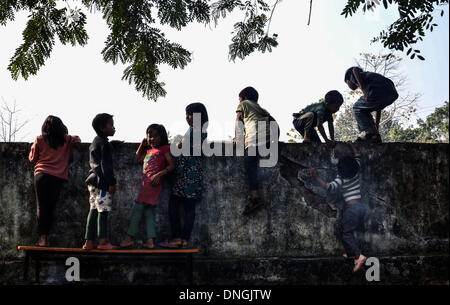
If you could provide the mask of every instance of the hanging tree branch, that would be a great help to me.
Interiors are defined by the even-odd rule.
[[[312,6],[312,2],[314,1],[310,0],[310,5],[309,16],[307,25],[308,25],[309,27],[311,18]]]

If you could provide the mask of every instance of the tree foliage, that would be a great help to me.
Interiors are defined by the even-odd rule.
[[[166,25],[179,30],[193,22],[209,24],[213,21],[216,26],[220,19],[234,12],[241,12],[242,20],[234,24],[233,36],[229,48],[229,60],[243,59],[256,51],[269,52],[278,45],[278,34],[270,32],[270,25],[276,9],[281,0],[103,0],[80,0],[81,8],[70,9],[69,1],[43,0],[1,0],[0,5],[0,25],[6,25],[20,11],[30,12],[28,22],[22,34],[24,42],[16,49],[8,67],[14,80],[22,77],[27,80],[30,75],[35,75],[49,57],[57,39],[63,44],[79,45],[83,46],[87,44],[88,36],[85,29],[86,23],[86,10],[95,11],[101,13],[110,31],[102,51],[103,59],[114,64],[120,62],[126,66],[122,78],[135,86],[136,90],[149,99],[155,100],[159,97],[165,95],[164,83],[158,80],[161,65],[166,64],[173,68],[184,68],[191,60],[191,53],[179,44],[168,40],[159,27]],[[402,51],[409,46],[408,54],[413,58],[421,51],[412,49],[412,45],[423,38],[428,28],[431,32],[436,25],[433,21],[432,13],[437,6],[448,4],[448,0],[435,1],[401,0],[383,0],[385,7],[394,3],[399,4],[400,18],[373,40],[379,40],[388,48]],[[342,13],[345,17],[353,15],[362,4],[364,10],[375,6],[366,4],[379,1],[357,0],[347,0]],[[310,1],[309,17],[311,15],[312,1]]]
[[[407,54],[413,59],[417,56],[418,59],[424,60],[423,56],[419,55],[420,50],[413,49],[413,45],[422,40],[425,35],[426,31],[432,31],[438,25],[432,21],[434,20],[433,14],[434,10],[440,6],[448,4],[449,0],[381,0],[385,9],[394,4],[398,5],[399,18],[386,29],[381,31],[379,35],[372,40],[372,42],[380,41],[384,47],[392,50],[403,51],[407,49]],[[381,3],[379,0],[349,0],[342,13],[346,18],[353,15],[362,6],[363,11],[372,10]],[[444,12],[442,9],[439,15],[444,16]]]
[[[226,15],[236,9],[244,12],[244,20],[235,24],[233,33],[232,42],[229,47],[229,56],[230,60],[234,61],[238,58],[243,59],[252,53],[257,50],[263,53],[271,50],[278,45],[277,39],[278,35],[276,34],[269,35],[271,21],[276,7],[281,0],[277,0],[271,7],[266,1],[259,0],[253,1],[221,0],[212,4],[212,15],[216,26],[219,19],[226,17]]]
[[[120,62],[126,66],[122,79],[134,84],[136,89],[149,99],[155,100],[159,97],[165,95],[164,84],[158,81],[160,64],[166,64],[174,68],[184,68],[191,59],[191,53],[178,44],[168,40],[160,29],[155,26],[157,19],[161,25],[167,25],[179,30],[191,22],[207,23],[210,19],[210,9],[208,1],[196,0],[82,0],[85,9],[94,10],[101,13],[110,31],[102,53],[104,61],[115,63]],[[29,20],[23,34],[23,43],[17,49],[8,66],[13,78],[17,79],[21,74],[24,79],[36,73],[50,55],[55,42],[56,37],[64,44],[69,42],[73,45],[78,44],[84,46],[87,42],[88,36],[85,30],[86,16],[82,9],[58,8],[56,1],[21,0],[7,0],[1,2],[0,11],[0,24],[5,25],[8,20],[13,20],[15,12],[22,10],[30,12]]]

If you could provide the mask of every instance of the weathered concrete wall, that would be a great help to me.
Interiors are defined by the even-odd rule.
[[[340,212],[331,209],[324,192],[313,182],[307,172],[309,167],[317,167],[320,175],[332,180],[336,172],[331,151],[325,145],[281,144],[279,162],[274,168],[260,168],[262,196],[267,206],[248,218],[241,216],[247,194],[247,188],[242,157],[205,157],[205,178],[204,197],[197,207],[196,221],[192,238],[193,245],[201,248],[204,257],[211,258],[244,259],[272,257],[282,258],[328,257],[341,255],[343,250],[338,233]],[[364,241],[365,253],[378,256],[417,255],[443,255],[447,257],[445,263],[448,271],[449,197],[448,144],[409,144],[394,143],[378,145],[367,144],[359,146],[362,156],[361,180],[363,199],[369,206],[365,233],[360,235]],[[36,211],[33,181],[33,168],[27,158],[31,144],[23,143],[6,144],[0,143],[0,254],[3,259],[17,259],[20,255],[16,249],[19,244],[33,244],[36,240]],[[50,241],[53,246],[81,247],[89,205],[87,188],[84,183],[88,170],[88,144],[84,143],[74,148],[69,172],[70,180],[64,186],[55,216],[55,222]],[[117,148],[114,154],[116,175],[118,180],[117,194],[114,199],[114,209],[109,218],[110,238],[113,243],[119,243],[125,236],[132,206],[140,185],[140,166],[132,163],[137,144],[126,143]],[[170,233],[167,210],[169,185],[167,181],[159,205],[156,219],[158,240],[168,239]],[[339,144],[334,153],[336,157],[349,151],[347,146]],[[142,229],[140,239],[144,238]]]

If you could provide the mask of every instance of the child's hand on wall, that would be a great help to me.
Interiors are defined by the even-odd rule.
[[[310,168],[309,171],[312,176],[316,177],[318,174],[317,170],[314,168]]]

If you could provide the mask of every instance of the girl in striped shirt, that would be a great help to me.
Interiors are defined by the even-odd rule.
[[[364,218],[367,208],[365,204],[361,203],[361,197],[359,177],[360,160],[360,156],[352,142],[348,142],[353,151],[354,156],[345,156],[339,159],[338,166],[338,174],[335,180],[328,183],[318,176],[317,170],[313,168],[310,169],[310,172],[319,184],[330,193],[341,192],[346,203],[342,218],[342,238],[345,251],[344,257],[350,257],[354,258],[354,272],[358,271],[365,262],[366,257],[362,254],[354,235],[354,231],[363,227],[364,223]]]

